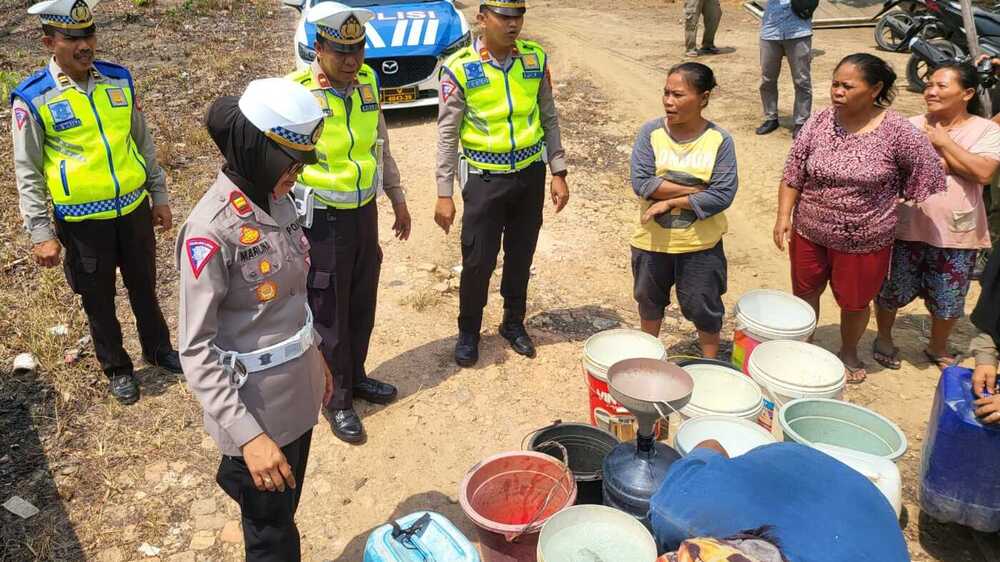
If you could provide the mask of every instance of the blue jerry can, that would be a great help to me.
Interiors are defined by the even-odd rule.
[[[364,551],[364,562],[480,562],[479,553],[464,535],[446,518],[438,513],[422,511],[411,514],[374,530],[369,537]]]
[[[920,500],[922,510],[938,521],[959,524],[984,532],[1000,532],[1000,473],[996,467],[1000,456],[1000,427],[982,425],[975,415],[974,397],[971,387],[971,370],[958,367],[944,369],[937,390],[922,454]]]

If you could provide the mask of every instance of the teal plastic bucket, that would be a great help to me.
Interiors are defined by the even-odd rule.
[[[832,445],[885,458],[895,462],[906,452],[908,445],[905,435],[897,425],[883,416],[865,408],[839,400],[816,398],[801,398],[789,402],[780,409],[778,418],[784,441],[796,442],[810,447],[819,444]]]

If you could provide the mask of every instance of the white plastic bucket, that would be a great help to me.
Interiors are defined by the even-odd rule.
[[[649,530],[635,518],[619,510],[600,505],[579,505],[564,509],[549,519],[542,528],[539,536],[536,557],[539,562],[625,561],[632,562],[655,562],[657,555],[656,544]]]
[[[897,465],[889,459],[866,453],[832,445],[817,443],[813,447],[833,457],[861,474],[871,481],[887,499],[894,510],[898,518],[901,514],[902,504],[902,496],[901,475]]]
[[[835,355],[820,347],[802,341],[776,340],[761,343],[748,360],[748,370],[753,380],[757,382],[762,390],[764,407],[758,422],[764,427],[773,430],[777,409],[796,398],[825,398],[842,399],[846,378],[844,363]]]
[[[686,456],[699,444],[710,439],[718,440],[730,457],[735,457],[743,454],[757,447],[777,442],[773,435],[756,423],[742,419],[726,416],[710,415],[691,419],[684,422],[677,431],[674,445],[680,454]]]
[[[806,341],[815,330],[817,321],[815,312],[807,302],[793,295],[779,291],[767,289],[759,289],[744,294],[737,303],[735,309],[736,326],[733,338],[732,364],[749,375],[747,362],[754,349],[763,342],[775,340],[789,340]]]
[[[756,422],[764,408],[762,391],[759,385],[740,371],[725,363],[700,360],[681,364],[682,368],[690,374],[695,384],[692,396],[688,404],[679,411],[681,422],[697,417],[717,415],[743,419]]]
[[[611,366],[623,360],[637,358],[666,359],[666,350],[662,342],[654,336],[638,330],[619,328],[598,333],[590,337],[585,343],[582,364],[588,387],[589,399],[589,419],[591,424],[610,432],[623,441],[635,440],[637,427],[634,416],[619,404],[609,393],[607,372]]]

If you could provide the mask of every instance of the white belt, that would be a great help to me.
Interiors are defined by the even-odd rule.
[[[306,306],[306,325],[294,335],[278,343],[251,352],[243,353],[222,350],[217,347],[213,346],[220,354],[218,361],[231,376],[236,387],[240,388],[244,385],[249,374],[262,371],[276,367],[301,357],[314,343],[313,332],[313,316],[311,310]]]

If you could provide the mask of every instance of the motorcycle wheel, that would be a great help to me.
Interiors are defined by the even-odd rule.
[[[895,52],[908,52],[908,46],[902,41],[903,37],[893,27],[905,29],[914,24],[913,19],[910,15],[900,11],[894,11],[886,14],[877,22],[874,32],[874,38],[879,48],[886,51]]]
[[[915,54],[911,54],[907,64],[907,77],[910,91],[920,93],[925,89],[926,83],[934,69],[931,66],[928,61],[920,57]],[[930,39],[928,42],[954,59],[964,55],[962,49],[953,43],[944,39]]]

